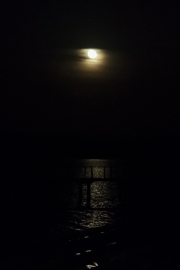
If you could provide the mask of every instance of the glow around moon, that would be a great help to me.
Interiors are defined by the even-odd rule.
[[[94,59],[97,57],[97,52],[95,50],[91,49],[90,50],[89,48],[88,53],[89,58]]]
[[[69,85],[69,84],[74,85],[87,83],[85,84],[89,85],[92,83],[98,83],[102,84],[106,82],[126,81],[131,76],[133,68],[132,63],[132,59],[128,57],[125,51],[117,52],[105,49],[93,48],[95,49],[87,48],[83,48],[79,49],[59,50],[53,52],[52,59],[48,60],[51,62],[48,65],[49,70],[54,78],[60,82]],[[43,69],[47,72],[44,66],[43,65]]]

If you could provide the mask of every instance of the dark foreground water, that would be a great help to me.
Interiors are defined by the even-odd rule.
[[[88,159],[79,160],[68,159],[57,161],[58,166],[45,175],[33,173],[27,181],[28,176],[20,175],[14,178],[10,183],[6,178],[3,197],[6,206],[4,212],[5,227],[2,231],[3,239],[2,252],[6,251],[2,258],[3,269],[89,269],[93,268],[102,269],[167,269],[177,263],[176,259],[179,255],[179,239],[177,227],[177,194],[173,185],[163,174],[149,175],[150,171],[141,166],[141,170],[137,169],[136,163],[122,160]],[[92,177],[99,181],[91,182],[91,199],[89,209],[87,205],[87,183],[82,184],[82,202],[79,204],[79,186],[77,181],[73,181],[74,177],[78,180]],[[103,181],[110,177],[113,181]],[[145,174],[141,175],[144,169]]]
[[[56,191],[54,194],[56,197],[56,209],[51,230],[53,242],[52,249],[56,246],[54,253],[51,258],[52,260],[50,264],[54,267],[58,265],[65,268],[71,269],[78,269],[105,268],[109,262],[118,259],[118,253],[123,253],[134,245],[139,243],[143,244],[142,236],[136,234],[141,230],[136,225],[138,218],[132,211],[128,211],[127,203],[128,199],[125,195],[124,181],[128,183],[129,175],[126,171],[127,161],[119,160],[97,159],[88,159],[68,160],[62,160],[57,169],[57,178],[61,181],[56,187]],[[80,190],[78,181],[73,181],[73,179],[81,180],[92,178],[99,181],[90,182],[91,199],[89,207],[87,207],[87,182],[82,183],[82,200],[80,204],[79,197]],[[112,181],[104,181],[111,177]],[[131,243],[129,243],[129,236],[131,239]]]

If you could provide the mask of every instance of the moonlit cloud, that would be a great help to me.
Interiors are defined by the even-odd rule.
[[[61,50],[56,50],[52,56],[48,65],[48,69],[55,79],[61,81],[63,80],[67,83],[75,81],[77,83],[81,83],[85,82],[90,83],[94,81],[102,83],[102,84],[108,81],[124,81],[130,78],[132,74],[133,60],[126,52],[122,51],[114,51],[96,48],[93,49],[97,52],[97,57],[93,59],[89,58],[88,54],[89,48],[81,48],[83,49]]]

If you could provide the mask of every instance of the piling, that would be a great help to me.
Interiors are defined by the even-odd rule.
[[[87,207],[89,208],[90,207],[91,197],[91,190],[90,192],[91,181],[89,180],[87,180]]]
[[[83,205],[82,204],[82,183],[79,179],[79,206]]]

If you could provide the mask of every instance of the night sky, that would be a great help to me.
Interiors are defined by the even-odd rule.
[[[68,199],[64,187],[67,179],[60,168],[64,166],[65,172],[70,171],[71,159],[112,159],[123,160],[122,170],[129,173],[119,181],[123,203],[125,197],[125,205],[111,216],[117,218],[117,224],[128,224],[126,231],[119,230],[122,234],[118,243],[122,243],[120,250],[115,247],[123,266],[127,256],[128,265],[139,265],[148,267],[144,260],[147,254],[148,263],[156,267],[154,263],[163,260],[163,264],[158,264],[158,269],[171,263],[170,269],[176,269],[172,253],[179,254],[179,225],[177,214],[179,210],[179,189],[180,115],[180,79],[179,75],[180,17],[178,1],[138,0],[93,0],[89,1],[61,0],[1,0],[0,17],[0,155],[0,178],[2,234],[2,265],[13,264],[20,269],[34,269],[39,266],[55,266],[71,255],[71,250],[66,253],[67,243],[62,241],[58,232],[61,228],[61,220],[70,216],[71,209],[67,205]],[[96,49],[98,56],[93,60],[88,58],[87,53],[89,48]],[[100,243],[100,258],[104,258]],[[161,245],[156,245],[156,236]],[[142,241],[143,250],[137,241]],[[131,235],[125,242],[126,234]],[[132,232],[128,232],[132,222]],[[59,248],[62,244],[62,253]],[[60,221],[58,225],[56,216]],[[56,227],[58,236],[56,240]]]
[[[43,132],[57,133],[63,136],[111,138],[117,138],[121,136],[164,136],[179,135],[180,129],[178,61],[179,35],[179,21],[178,6],[166,2],[148,1],[89,1],[78,3],[71,1],[4,1],[1,13],[1,69],[2,76],[0,97],[1,115],[0,120],[1,130],[8,130],[32,133]],[[87,48],[94,48],[98,50],[99,59],[95,62],[89,62],[86,52]]]

